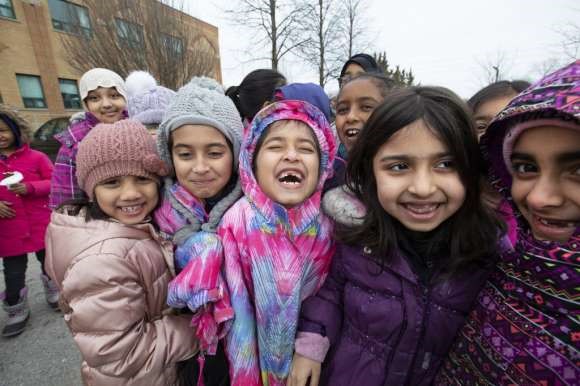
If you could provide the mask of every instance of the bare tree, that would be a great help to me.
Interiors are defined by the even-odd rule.
[[[561,36],[562,40],[562,50],[568,61],[577,60],[580,56],[580,25],[573,22],[569,22],[562,27],[557,30],[557,33]]]
[[[344,41],[344,53],[345,59],[352,57],[355,53],[363,51],[369,48],[369,43],[367,40],[369,22],[365,16],[365,10],[368,6],[368,2],[365,0],[344,0],[342,4],[343,10],[341,14],[343,19],[341,27]]]
[[[83,0],[91,15],[90,28],[80,28],[72,34],[60,34],[67,58],[72,67],[82,72],[95,67],[105,67],[115,71],[125,77],[131,70],[148,70],[161,84],[175,90],[195,76],[205,75],[214,77],[218,63],[218,50],[197,24],[191,22],[191,18],[184,13],[182,5],[169,1],[160,2],[156,0],[141,0],[137,3],[132,0],[108,0],[104,7],[102,0]]]
[[[488,56],[486,59],[477,61],[480,68],[482,72],[482,83],[487,84],[493,83],[502,80],[506,79],[509,75],[512,65],[511,61],[506,53],[502,51],[497,51],[494,56]]]
[[[316,2],[312,1],[304,1],[305,14],[302,20],[302,31],[309,38],[298,48],[298,53],[309,65],[317,70],[320,86],[324,87],[328,80],[337,76],[340,69],[345,59],[341,53],[341,22],[343,9],[339,8],[337,0],[317,0]]]
[[[277,70],[281,59],[304,43],[305,39],[300,36],[299,25],[300,20],[303,14],[303,9],[297,2],[290,0],[240,0],[235,8],[226,11],[227,13],[235,23],[247,29],[258,32],[258,36],[251,39],[252,51],[258,48],[269,48],[270,53],[269,57],[272,69]]]

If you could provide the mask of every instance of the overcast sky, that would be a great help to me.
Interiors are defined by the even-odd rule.
[[[412,69],[418,82],[424,85],[438,85],[448,87],[463,97],[469,97],[485,84],[485,71],[480,63],[490,63],[503,54],[508,79],[521,78],[532,80],[541,72],[542,63],[551,58],[563,59],[560,30],[570,23],[580,24],[580,6],[577,0],[397,0],[368,0],[369,7],[366,16],[373,41],[373,46],[370,51],[386,51],[390,63]],[[251,35],[233,24],[224,15],[223,11],[237,0],[185,0],[188,13],[218,27],[220,36],[220,50],[223,81],[226,86],[238,84],[246,74],[254,69],[270,66],[268,61],[253,60],[247,53],[251,43]],[[317,76],[315,72],[305,67],[297,60],[287,60],[279,67],[289,80],[296,82],[317,81]],[[331,81],[327,87],[327,92],[336,89],[336,81]],[[267,56],[266,50],[253,53],[254,57]]]

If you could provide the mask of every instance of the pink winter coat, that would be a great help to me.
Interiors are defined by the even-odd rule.
[[[0,185],[0,201],[10,202],[12,209],[16,212],[16,216],[12,218],[0,218],[0,257],[5,257],[19,255],[44,249],[44,238],[46,229],[50,219],[50,210],[48,206],[48,197],[50,190],[50,184],[53,165],[47,155],[38,151],[30,149],[26,143],[6,158],[0,157],[0,180],[4,173],[18,171],[24,175],[23,183],[27,186],[27,195],[17,195],[9,191],[7,187]]]

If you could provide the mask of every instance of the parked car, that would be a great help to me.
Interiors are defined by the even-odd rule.
[[[68,127],[70,117],[65,116],[52,119],[46,122],[38,128],[34,134],[31,146],[34,149],[41,151],[48,155],[50,159],[54,162],[61,144],[54,138],[54,135],[64,130]]]

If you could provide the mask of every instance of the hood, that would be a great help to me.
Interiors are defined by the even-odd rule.
[[[532,120],[545,119],[560,119],[580,124],[580,59],[561,69],[550,74],[530,86],[510,102],[508,106],[498,114],[489,127],[481,142],[483,152],[490,165],[490,172],[494,180],[494,185],[507,197],[511,188],[512,178],[503,157],[503,144],[507,133],[514,125]]]
[[[504,142],[511,128],[518,124],[529,122],[533,120],[556,119],[575,124],[580,126],[580,59],[548,75],[532,85],[517,96],[497,116],[491,123],[481,141],[482,152],[489,166],[489,177],[492,184],[510,204],[515,213],[519,228],[527,229],[528,225],[522,218],[518,209],[511,199],[511,193],[512,177],[504,158]]]
[[[331,115],[330,100],[322,87],[313,83],[293,83],[281,87],[277,89],[274,96],[276,101],[287,100],[301,100],[310,103],[322,111],[324,115],[329,122],[331,121]]]
[[[271,104],[259,112],[253,120],[245,136],[240,155],[240,180],[243,191],[250,202],[270,221],[274,223],[282,216],[300,217],[297,221],[310,219],[319,214],[322,187],[327,178],[332,176],[333,170],[332,168],[336,151],[336,146],[331,127],[321,111],[309,103],[296,100],[286,100]],[[320,149],[320,157],[319,180],[315,191],[312,196],[299,205],[288,210],[281,205],[274,202],[264,194],[257,182],[252,169],[253,160],[257,143],[268,127],[279,120],[296,120],[304,123],[313,130]]]

